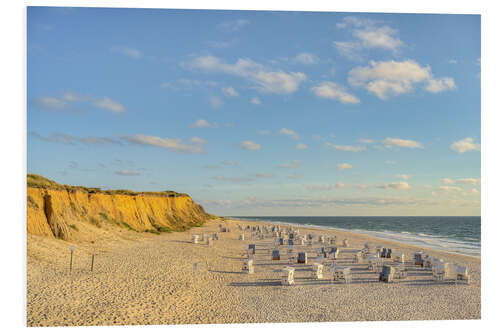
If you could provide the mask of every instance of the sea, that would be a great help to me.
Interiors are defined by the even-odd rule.
[[[293,226],[306,226],[310,228],[318,228],[335,229],[373,236],[378,238],[397,241],[413,245],[472,256],[480,257],[481,247],[481,216],[445,216],[422,216],[412,217],[408,216],[400,217],[393,216],[383,217],[379,216],[373,217],[357,217],[351,216],[345,217],[337,216],[333,217],[307,216],[233,216],[229,218],[252,221],[260,221]]]

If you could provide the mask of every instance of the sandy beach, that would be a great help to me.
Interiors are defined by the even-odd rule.
[[[351,284],[330,281],[331,273],[326,272],[323,280],[311,279],[311,260],[307,265],[295,263],[295,286],[280,286],[280,270],[288,264],[288,260],[272,261],[269,249],[273,248],[272,237],[252,241],[250,232],[245,232],[245,240],[237,240],[240,233],[236,224],[253,226],[266,223],[229,220],[213,220],[200,227],[196,227],[186,231],[158,235],[126,231],[125,237],[113,238],[111,234],[97,242],[76,244],[73,260],[73,269],[69,271],[70,243],[28,234],[27,257],[27,326],[119,325],[230,323],[298,322],[341,321],[481,319],[481,262],[479,258],[425,249],[425,253],[468,267],[472,279],[470,285],[433,281],[431,271],[409,265],[409,278],[388,284],[378,281],[378,274],[367,269],[367,264],[352,264],[354,250],[360,250],[367,241],[404,253],[411,259],[415,251],[423,248],[341,231],[300,228],[301,236],[313,231],[316,235],[337,236],[337,245],[344,237],[350,241],[349,247],[340,247],[339,264],[350,266],[354,277]],[[242,274],[242,265],[249,243],[256,244],[255,274]],[[211,234],[218,231],[219,239],[211,246],[191,243],[191,235]],[[219,223],[229,227],[231,232],[219,233]],[[94,271],[90,273],[91,253],[95,253]],[[199,265],[194,279],[193,268],[195,262]],[[316,241],[312,249],[322,247]]]

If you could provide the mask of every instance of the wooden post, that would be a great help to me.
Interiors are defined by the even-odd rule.
[[[193,276],[194,284],[196,284],[196,273],[198,264],[196,261],[193,266]]]
[[[94,262],[94,254],[92,254],[91,265],[91,272],[93,272]]]
[[[71,248],[70,263],[70,273],[72,270],[72,263],[73,253],[75,249],[75,248],[74,244]]]

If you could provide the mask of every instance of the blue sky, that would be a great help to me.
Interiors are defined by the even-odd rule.
[[[165,10],[28,7],[27,88],[28,171],[68,184],[139,190],[174,190],[188,193],[211,213],[222,215],[480,215],[480,114],[480,17],[476,15],[452,15]]]

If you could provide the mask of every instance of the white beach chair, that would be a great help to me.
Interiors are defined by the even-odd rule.
[[[324,244],[325,242],[325,237],[324,235],[320,235],[318,239],[319,243]]]
[[[198,244],[198,242],[199,236],[197,235],[192,235],[192,243],[194,244]]]
[[[245,234],[240,234],[239,238],[237,239],[241,240],[244,240],[245,238]]]
[[[286,267],[282,270],[281,277],[281,284],[283,285],[290,286],[294,284],[294,273],[295,269],[292,267]]]
[[[450,263],[441,262],[436,260],[432,266],[432,275],[434,280],[438,281],[442,281],[449,277],[450,277],[452,267]]]
[[[315,279],[322,279],[323,277],[323,268],[324,266],[320,263],[313,263],[312,270],[312,278]]]
[[[254,272],[253,259],[245,259],[243,262],[242,271],[245,273],[249,274],[253,274]]]
[[[368,260],[368,269],[376,272],[380,272],[382,265],[382,259],[376,256],[370,256]]]
[[[332,275],[333,281],[344,281],[344,283],[351,283],[352,279],[351,272],[350,268],[345,266],[338,266],[334,265],[331,270],[333,274]]]
[[[393,260],[394,262],[404,264],[405,262],[405,257],[404,253],[395,253],[393,256]]]
[[[349,247],[349,244],[348,239],[344,239],[342,245],[344,247]]]
[[[362,263],[364,258],[362,252],[363,251],[357,251],[354,255],[353,263],[354,262],[355,263]]]
[[[408,270],[404,264],[400,264],[400,265],[394,267],[395,269],[394,278],[399,279],[403,279],[407,278],[408,274]]]
[[[469,284],[471,279],[467,268],[468,267],[455,264],[454,267],[453,267],[456,274],[455,278],[455,282],[460,281],[462,281],[466,283],[467,284]]]
[[[207,240],[207,244],[209,247],[213,246],[213,241],[212,237],[208,237]]]

